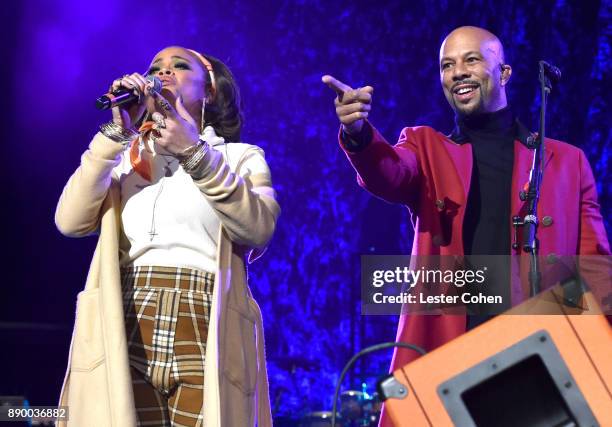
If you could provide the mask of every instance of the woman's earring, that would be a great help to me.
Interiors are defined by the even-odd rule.
[[[207,99],[205,97],[202,102],[201,115],[201,125],[200,134],[202,134],[204,130],[205,124],[205,108]]]

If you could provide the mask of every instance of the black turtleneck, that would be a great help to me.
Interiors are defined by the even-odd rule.
[[[483,293],[491,295],[502,295],[506,306],[509,307],[510,296],[508,283],[509,265],[505,257],[482,257],[478,255],[508,255],[510,251],[510,237],[509,233],[510,219],[511,186],[514,155],[514,144],[518,131],[515,118],[510,107],[495,112],[469,117],[456,117],[456,125],[472,146],[473,164],[471,181],[463,227],[464,253],[470,256],[466,259],[474,269],[487,268],[486,281],[482,289]],[[469,330],[490,319],[492,307],[486,304],[468,305],[467,328]]]
[[[511,109],[507,107],[496,112],[467,117],[457,117],[456,122],[459,129],[471,143],[473,155],[473,168],[463,229],[464,250],[466,255],[508,255],[510,250],[509,226],[510,222],[510,199],[514,151],[514,141],[517,135],[516,121]]]

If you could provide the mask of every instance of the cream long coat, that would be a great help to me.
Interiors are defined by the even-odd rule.
[[[220,218],[218,261],[210,319],[205,367],[204,427],[219,427],[272,426],[271,419],[261,313],[248,288],[245,267],[246,258],[254,259],[253,252],[261,252],[272,236],[280,210],[276,201],[269,171],[251,175],[248,169],[249,159],[264,154],[258,147],[245,144],[229,144],[224,147],[214,146],[207,156],[209,165],[203,179],[194,182]],[[59,201],[55,218],[58,229],[65,235],[76,237],[99,232],[99,237],[84,290],[78,294],[75,326],[72,339],[68,367],[60,399],[60,405],[69,407],[69,422],[60,422],[59,426],[131,427],[136,425],[136,419],[127,350],[119,266],[119,252],[126,239],[121,226],[120,186],[112,168],[118,164],[123,147],[98,133],[81,159],[81,164],[67,183]],[[241,159],[230,166],[222,154],[223,150],[233,159]]]

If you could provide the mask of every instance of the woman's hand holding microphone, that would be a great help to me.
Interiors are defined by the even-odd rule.
[[[147,81],[144,76],[138,73],[134,73],[130,75],[128,73],[121,78],[114,80],[109,90],[112,93],[122,89],[134,90],[139,96],[138,102],[134,102],[115,106],[111,109],[112,111],[113,123],[124,128],[136,131],[134,128],[135,123],[142,117],[146,109],[146,98],[149,94],[147,90]]]
[[[184,157],[185,151],[197,145],[199,136],[198,126],[196,122],[187,111],[183,103],[181,95],[168,90],[174,99],[174,106],[160,93],[154,90],[154,84],[139,73],[134,73],[114,80],[109,91],[113,92],[122,88],[135,90],[139,96],[139,101],[112,107],[112,123],[126,130],[136,132],[135,125],[146,111],[150,111],[153,122],[149,137],[155,144],[169,153],[178,157]]]

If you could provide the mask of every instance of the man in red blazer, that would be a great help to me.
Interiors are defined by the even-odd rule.
[[[373,194],[387,201],[406,205],[416,220],[412,254],[420,255],[518,255],[522,249],[513,249],[512,215],[525,215],[526,204],[518,196],[528,181],[534,153],[527,145],[531,134],[514,116],[507,102],[505,90],[513,69],[505,63],[502,45],[496,36],[486,30],[475,27],[460,27],[449,34],[440,48],[440,79],[445,96],[456,114],[457,127],[449,137],[429,127],[410,127],[403,130],[396,145],[391,146],[367,120],[371,106],[373,87],[353,89],[330,76],[323,76],[323,82],[336,91],[336,112],[342,125],[340,136],[341,145],[358,175],[358,183]],[[546,264],[553,264],[563,255],[610,255],[610,249],[599,208],[593,174],[583,151],[563,142],[545,139],[545,170],[538,210],[540,224],[538,228],[539,254]],[[397,340],[416,344],[431,350],[459,336],[471,326],[465,316],[404,314],[400,317]],[[416,357],[415,353],[400,348],[393,354],[392,369],[399,368]],[[528,298],[528,289],[509,289],[513,303]]]

